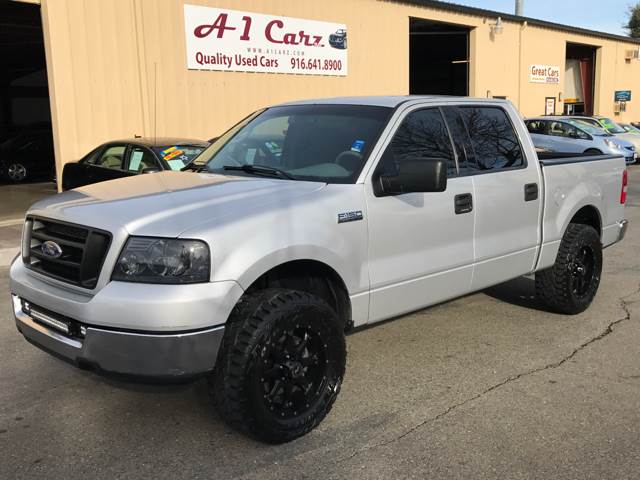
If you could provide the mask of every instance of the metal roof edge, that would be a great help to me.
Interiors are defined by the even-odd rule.
[[[640,45],[640,40],[626,36],[614,34],[556,23],[524,16],[519,16],[512,14],[452,3],[439,0],[389,0],[387,1],[398,3],[405,3],[442,10],[484,17],[500,17],[504,20],[519,23],[527,22],[530,25],[584,35],[633,44]]]

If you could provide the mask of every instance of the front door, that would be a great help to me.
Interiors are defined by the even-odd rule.
[[[475,210],[472,203],[472,178],[458,176],[454,149],[440,108],[415,107],[406,113],[374,171],[373,180],[365,183],[369,236],[370,302],[369,322],[375,322],[418,309],[443,300],[461,295],[469,291],[471,283],[474,253],[473,243]],[[411,193],[389,196],[376,196],[373,185],[380,174],[394,174],[402,161],[421,159],[446,159],[448,166],[448,183],[445,191],[436,193]]]

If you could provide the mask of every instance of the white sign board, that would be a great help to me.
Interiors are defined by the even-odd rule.
[[[556,66],[540,65],[531,65],[530,70],[530,83],[560,84],[560,67]]]
[[[342,76],[347,75],[347,32],[346,25],[286,17],[267,15],[227,9],[184,4],[184,14],[188,69],[230,71],[284,73]]]

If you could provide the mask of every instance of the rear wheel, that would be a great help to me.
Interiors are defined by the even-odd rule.
[[[345,369],[346,351],[343,327],[336,314],[322,299],[306,293],[282,289],[269,289],[244,296],[230,317],[214,372],[209,383],[214,403],[220,414],[230,425],[259,439],[271,443],[287,442],[307,433],[320,423],[330,410],[339,392]]]
[[[562,240],[555,263],[551,268],[536,273],[536,295],[541,300],[551,309],[559,313],[576,314],[586,310],[594,298],[600,283],[602,267],[602,247],[599,236],[595,229],[591,226],[579,224],[570,224]]]
[[[7,164],[6,174],[7,178],[11,181],[16,182],[20,182],[26,179],[28,173],[27,169],[23,164],[16,162]]]

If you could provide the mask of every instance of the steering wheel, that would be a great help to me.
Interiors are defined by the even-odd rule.
[[[335,163],[351,173],[355,172],[361,164],[363,157],[361,153],[350,150],[340,152],[336,158]]]

